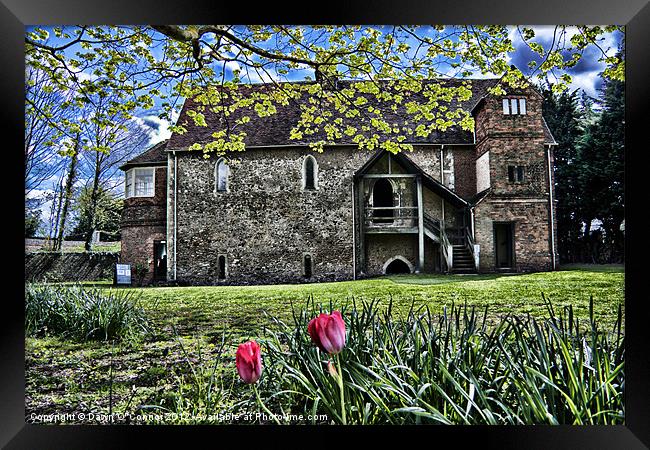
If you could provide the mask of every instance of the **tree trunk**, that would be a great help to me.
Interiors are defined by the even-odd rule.
[[[79,136],[76,137],[74,153],[71,159],[69,172],[66,182],[65,190],[62,194],[62,198],[64,198],[63,206],[61,211],[60,222],[56,244],[56,250],[61,252],[68,212],[72,198],[74,183],[76,176],[76,171],[78,160],[78,150]]]
[[[52,200],[52,205],[50,209],[50,214],[49,223],[50,227],[49,240],[49,249],[56,251],[58,247],[57,244],[58,231],[60,223],[60,218],[62,205],[64,185],[63,174],[59,183],[57,183],[54,193],[54,197]]]
[[[95,167],[95,171],[93,181],[91,196],[91,201],[89,211],[89,229],[87,233],[84,246],[86,251],[91,251],[92,247],[91,243],[93,235],[96,225],[96,210],[99,194],[99,182],[101,165],[98,161]]]

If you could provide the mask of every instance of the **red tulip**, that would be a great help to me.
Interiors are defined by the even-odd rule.
[[[236,354],[236,367],[239,375],[245,383],[250,384],[257,382],[261,375],[262,369],[260,346],[256,341],[252,340],[239,345]]]
[[[330,314],[322,313],[310,321],[308,325],[308,332],[312,340],[321,350],[330,354],[336,354],[340,352],[345,345],[345,324],[339,311],[334,311]]]

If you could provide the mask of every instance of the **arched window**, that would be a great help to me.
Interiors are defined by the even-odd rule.
[[[313,266],[311,255],[307,254],[303,256],[303,267],[304,277],[307,278],[311,278],[313,273],[313,269],[312,264]]]
[[[318,181],[318,172],[316,160],[313,156],[309,155],[305,158],[303,165],[303,190],[313,190],[317,189]]]
[[[223,192],[227,191],[228,187],[228,182],[229,168],[224,158],[220,158],[217,162],[215,166],[215,190],[218,192]]]
[[[377,180],[373,187],[373,207],[378,209],[374,209],[374,216],[373,223],[393,223],[395,210],[390,208],[395,207],[394,196],[394,188],[392,182],[384,178]]]

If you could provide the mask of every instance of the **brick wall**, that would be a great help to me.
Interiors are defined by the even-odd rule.
[[[154,266],[154,241],[166,240],[167,200],[167,167],[156,167],[154,197],[133,197],[125,199],[121,222],[121,263],[132,264],[132,281],[137,282],[133,268],[136,264],[140,263],[148,265],[148,271],[144,279],[144,285],[153,282]]]
[[[479,107],[475,114],[477,143],[476,154],[480,157],[489,152],[490,193],[475,209],[475,242],[480,245],[480,271],[495,271],[494,222],[510,222],[514,224],[514,259],[516,271],[528,271],[549,270],[552,266],[550,230],[548,165],[542,125],[542,99],[531,90],[508,92],[509,96],[526,97],[527,115],[504,115],[500,98],[487,98]],[[508,166],[524,166],[524,182],[510,182],[508,176]]]
[[[475,229],[476,243],[480,244],[480,265],[479,269],[482,273],[495,271],[494,222],[514,222],[515,271],[542,271],[551,269],[550,238],[550,229],[548,221],[548,203],[542,201],[530,202],[501,201],[487,198],[475,208]]]
[[[455,192],[464,199],[468,199],[477,193],[476,172],[476,156],[474,147],[453,147],[454,160],[454,168]]]

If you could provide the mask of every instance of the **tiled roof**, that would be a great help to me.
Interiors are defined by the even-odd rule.
[[[136,166],[150,165],[153,166],[162,165],[167,163],[167,159],[166,148],[168,141],[167,139],[156,144],[134,158],[128,161],[119,168],[125,170],[131,167]]]
[[[298,122],[300,115],[299,105],[291,101],[287,106],[276,105],[277,112],[269,117],[258,117],[256,113],[250,109],[239,108],[228,118],[231,123],[242,116],[250,116],[252,121],[238,126],[237,130],[246,132],[245,145],[252,146],[304,145],[326,138],[324,133],[305,136],[299,140],[289,139],[291,129]],[[223,118],[211,112],[208,107],[204,111],[207,127],[197,126],[187,114],[188,110],[194,109],[197,105],[193,100],[187,99],[184,104],[177,123],[186,127],[188,131],[183,134],[173,133],[169,141],[168,150],[184,150],[195,142],[204,143],[212,140],[211,135],[215,130],[223,129],[226,125]],[[461,102],[452,101],[448,106],[452,110],[459,107],[469,112],[477,102],[487,94],[487,89],[497,83],[498,79],[450,79],[427,80],[426,83],[438,83],[446,87],[458,86],[464,82],[469,82],[472,90],[472,95],[469,100]],[[473,144],[473,134],[455,126],[443,132],[436,132],[425,138],[413,136],[410,143],[453,144]],[[400,124],[412,117],[405,112],[404,102],[393,112],[388,103],[377,100],[375,96],[367,95],[368,104],[383,110],[382,115],[387,122]],[[271,84],[254,84],[250,85],[240,85],[239,89],[249,89],[259,91],[267,91],[275,87]],[[348,124],[358,128],[358,119],[342,117],[344,126]],[[426,97],[421,93],[415,93],[407,101],[427,101]],[[351,138],[344,135],[335,142],[341,144],[352,144]],[[338,82],[339,88],[344,88],[355,82],[347,80]],[[306,102],[307,95],[303,95],[299,101]]]
[[[542,118],[542,123],[544,136],[546,145],[557,145],[557,143],[554,138],[544,118]]]

